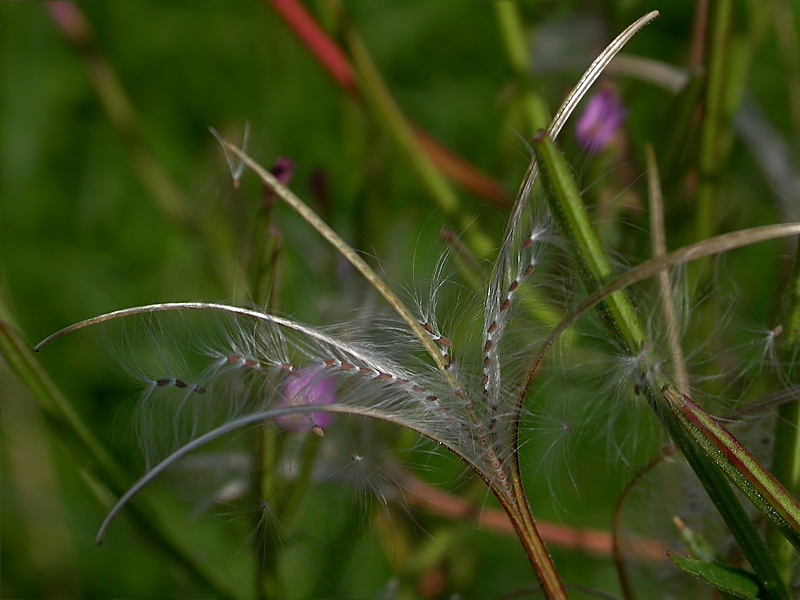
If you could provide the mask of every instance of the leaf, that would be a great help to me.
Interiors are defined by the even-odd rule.
[[[720,558],[710,543],[702,535],[686,525],[676,516],[673,520],[675,521],[681,538],[694,556],[705,562],[714,562]]]
[[[782,533],[796,548],[800,548],[800,503],[766,467],[755,457],[717,420],[684,395],[667,386],[661,392],[672,406],[678,410],[688,423],[688,431],[696,441],[725,473],[730,479],[767,518],[771,520]]]
[[[730,567],[714,562],[707,562],[694,558],[682,556],[668,552],[668,556],[680,569],[689,574],[700,578],[715,588],[735,597],[750,600],[757,600],[764,598],[755,575],[743,569]]]

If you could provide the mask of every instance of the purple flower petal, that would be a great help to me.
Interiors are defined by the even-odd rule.
[[[281,184],[286,185],[290,182],[293,172],[294,165],[292,160],[288,157],[278,157],[269,172],[276,177]]]
[[[589,99],[583,112],[577,121],[576,130],[576,138],[581,147],[589,153],[596,154],[605,149],[627,116],[627,112],[622,105],[616,92],[610,88],[604,88],[596,93]]]
[[[321,377],[319,368],[308,367],[289,375],[284,386],[283,397],[279,405],[280,407],[330,404],[335,401],[336,383],[335,379],[330,377]],[[316,413],[293,414],[285,415],[277,418],[277,423],[283,428],[295,431],[304,431],[311,430],[321,436],[323,429],[330,425],[333,419],[333,414],[328,412],[314,412]]]
[[[288,157],[283,156],[277,158],[273,166],[269,171],[284,186],[288,185],[292,178],[294,167],[293,161]],[[277,197],[275,193],[269,186],[265,186],[265,201],[269,206],[275,199]]]

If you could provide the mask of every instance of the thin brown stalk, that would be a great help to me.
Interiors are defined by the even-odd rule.
[[[226,140],[225,147],[251,170],[300,216],[322,236],[345,258],[353,265],[384,298],[396,313],[400,316],[417,338],[428,353],[452,389],[460,393],[463,388],[446,365],[439,350],[417,319],[397,295],[374,271],[353,248],[348,245],[345,241],[306,204],[274,176],[238,147]]]
[[[692,28],[691,64],[696,67],[704,65],[709,0],[698,0],[695,5],[695,13]]]
[[[674,454],[676,449],[674,445],[669,445],[664,448],[643,467],[628,482],[618,499],[613,512],[611,533],[612,541],[612,554],[615,566],[625,600],[634,600],[635,594],[629,575],[624,554],[625,548],[634,550],[634,556],[641,556],[641,549],[637,545],[635,549],[621,537],[621,520],[623,507],[630,493],[638,483],[664,459]],[[660,547],[660,558],[666,558],[665,548]]]
[[[689,381],[678,332],[676,312],[669,279],[669,272],[666,268],[658,274],[659,290],[667,323],[667,329],[673,365],[675,370],[675,380],[679,390],[688,394],[689,386]],[[652,253],[654,258],[663,257],[666,253],[666,246],[664,224],[663,199],[658,168],[653,146],[647,144],[648,181],[650,205],[650,221],[652,241]]]

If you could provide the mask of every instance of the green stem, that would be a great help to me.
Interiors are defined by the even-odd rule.
[[[779,406],[775,429],[775,439],[772,458],[772,472],[795,497],[800,493],[800,403],[795,401]],[[789,290],[790,301],[788,302],[780,356],[790,364],[800,347],[800,246],[798,248],[795,258],[793,289]],[[796,556],[791,546],[776,527],[772,527],[768,532],[767,540],[771,550],[775,554],[778,567],[785,579],[790,578],[796,563]]]
[[[507,0],[501,0],[494,3],[495,10],[501,35],[508,60],[514,72],[520,91],[520,101],[532,132],[546,127],[549,122],[549,117],[546,105],[541,96],[533,91],[530,82],[531,65],[529,58],[529,48],[525,38],[525,30],[520,13],[518,3]]]
[[[266,600],[282,596],[278,574],[279,538],[275,531],[275,517],[269,513],[276,510],[273,501],[277,485],[275,480],[276,468],[280,452],[277,446],[280,442],[278,433],[270,423],[258,423],[254,425],[253,440],[253,456],[254,466],[252,480],[252,502],[257,509],[254,513],[254,523],[256,530],[254,541],[254,550],[256,554],[256,600]]]
[[[463,212],[458,197],[422,147],[410,124],[396,103],[372,60],[364,43],[354,30],[348,26],[346,33],[347,42],[362,89],[369,104],[399,147],[403,149],[423,182],[445,215],[456,220],[470,246],[479,256],[486,257],[491,253],[493,245],[488,236],[480,230],[473,216]]]
[[[703,448],[692,439],[678,416],[668,409],[664,410],[663,403],[647,389],[648,400],[676,444],[695,473],[728,527],[731,533],[759,579],[764,593],[763,597],[778,600],[789,600],[789,595],[767,548],[722,472],[708,457]]]
[[[554,213],[562,231],[568,234],[578,246],[583,280],[590,293],[596,290],[611,279],[615,274],[602,243],[596,231],[576,185],[561,155],[545,132],[541,132],[534,137],[534,145],[544,178],[555,192],[548,195]],[[614,321],[607,322],[613,329],[615,337],[620,338],[635,355],[646,341],[646,333],[626,292],[620,291],[611,295],[605,303]]]
[[[710,427],[698,429],[699,422],[692,421],[678,406],[658,390],[674,390],[674,385],[655,369],[648,368],[653,378],[643,389],[648,402],[695,472],[771,598],[788,598],[788,594],[764,543],[725,478],[719,464],[715,462],[721,449],[708,439]],[[544,180],[550,192],[548,197],[560,228],[577,246],[576,256],[585,285],[592,292],[608,282],[614,274],[606,252],[598,236],[565,160],[547,135],[543,133],[534,137],[534,147]],[[601,311],[604,323],[610,334],[634,357],[648,343],[645,330],[627,294],[620,289],[606,299],[607,312]],[[744,486],[744,475],[725,471],[745,493],[752,492],[752,486]]]
[[[780,480],[790,493],[796,496],[800,493],[800,403],[796,401],[784,405],[779,408],[776,421],[772,468],[773,474]],[[768,533],[767,539],[769,547],[774,555],[779,570],[785,580],[789,580],[793,574],[796,563],[797,553],[778,527],[771,527]]]
[[[714,457],[715,461],[757,507],[763,513],[779,528],[785,537],[800,550],[800,504],[772,474],[731,434],[719,422],[684,395],[666,385],[662,390],[662,394],[679,413],[680,417],[688,425],[687,429],[698,444],[705,449],[707,455]]]
[[[517,1],[499,0],[493,4],[508,61],[514,73],[519,93],[519,103],[526,117],[531,132],[545,128],[551,122],[544,99],[534,91],[531,85],[531,67],[525,29]],[[536,288],[532,288],[521,298],[521,303],[531,315],[546,326],[553,328],[559,323],[563,316]]]
[[[699,168],[699,181],[697,193],[696,228],[695,239],[705,239],[713,235],[717,210],[717,198],[719,191],[719,172],[724,156],[725,144],[720,142],[725,133],[724,111],[726,98],[729,55],[729,46],[733,15],[733,0],[714,0],[709,21],[710,32],[707,56],[707,79],[704,103],[704,111],[701,129]]]
[[[0,301],[0,353],[23,383],[27,386],[51,429],[68,450],[89,488],[104,507],[112,495],[119,497],[129,487],[127,479],[120,467],[49,378],[17,330],[6,320],[7,308]],[[236,598],[238,594],[231,592],[227,587],[208,566],[203,564],[186,549],[147,504],[142,499],[130,506],[130,514],[138,530],[166,557],[184,568],[196,581],[219,597]]]

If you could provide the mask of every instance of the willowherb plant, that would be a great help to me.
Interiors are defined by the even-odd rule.
[[[547,131],[534,136],[535,159],[531,162],[516,199],[485,295],[479,348],[473,355],[436,320],[436,306],[415,313],[375,274],[372,268],[282,182],[283,175],[271,173],[252,160],[245,152],[220,137],[237,188],[244,166],[250,169],[340,252],[388,303],[402,323],[382,328],[382,340],[363,332],[314,327],[264,311],[219,304],[188,302],[149,305],[109,313],[69,326],[40,343],[37,348],[73,330],[126,316],[171,311],[214,311],[238,320],[235,336],[205,352],[211,362],[200,377],[190,380],[166,372],[150,380],[146,402],[163,401],[159,392],[170,391],[173,434],[190,440],[153,466],[115,503],[96,535],[99,544],[111,522],[128,501],[159,474],[191,452],[223,436],[256,423],[271,422],[284,429],[309,431],[324,437],[337,413],[377,419],[417,432],[456,455],[482,479],[501,504],[520,539],[548,598],[566,598],[565,589],[544,545],[526,499],[518,458],[520,422],[528,389],[543,358],[558,337],[589,309],[598,307],[609,336],[619,351],[636,394],[645,398],[701,480],[754,570],[752,578],[763,598],[787,598],[787,592],[753,526],[725,480],[726,475],[796,547],[800,547],[800,505],[732,435],[688,397],[679,352],[671,345],[676,384],[663,355],[650,351],[653,343],[625,288],[684,263],[763,240],[798,234],[800,225],[789,224],[718,236],[666,254],[663,249],[651,260],[616,277],[562,160],[552,143],[579,102],[623,45],[658,13],[653,11],[632,24],[596,59],[561,106]],[[521,351],[510,340],[522,295],[538,287],[537,269],[546,264],[559,236],[569,238],[569,248],[589,295],[546,336],[538,336]],[[529,198],[541,168],[551,206],[530,206]],[[706,568],[679,563],[685,569],[712,580]],[[364,458],[354,452],[350,458],[357,471]],[[726,591],[739,590],[732,582]]]

